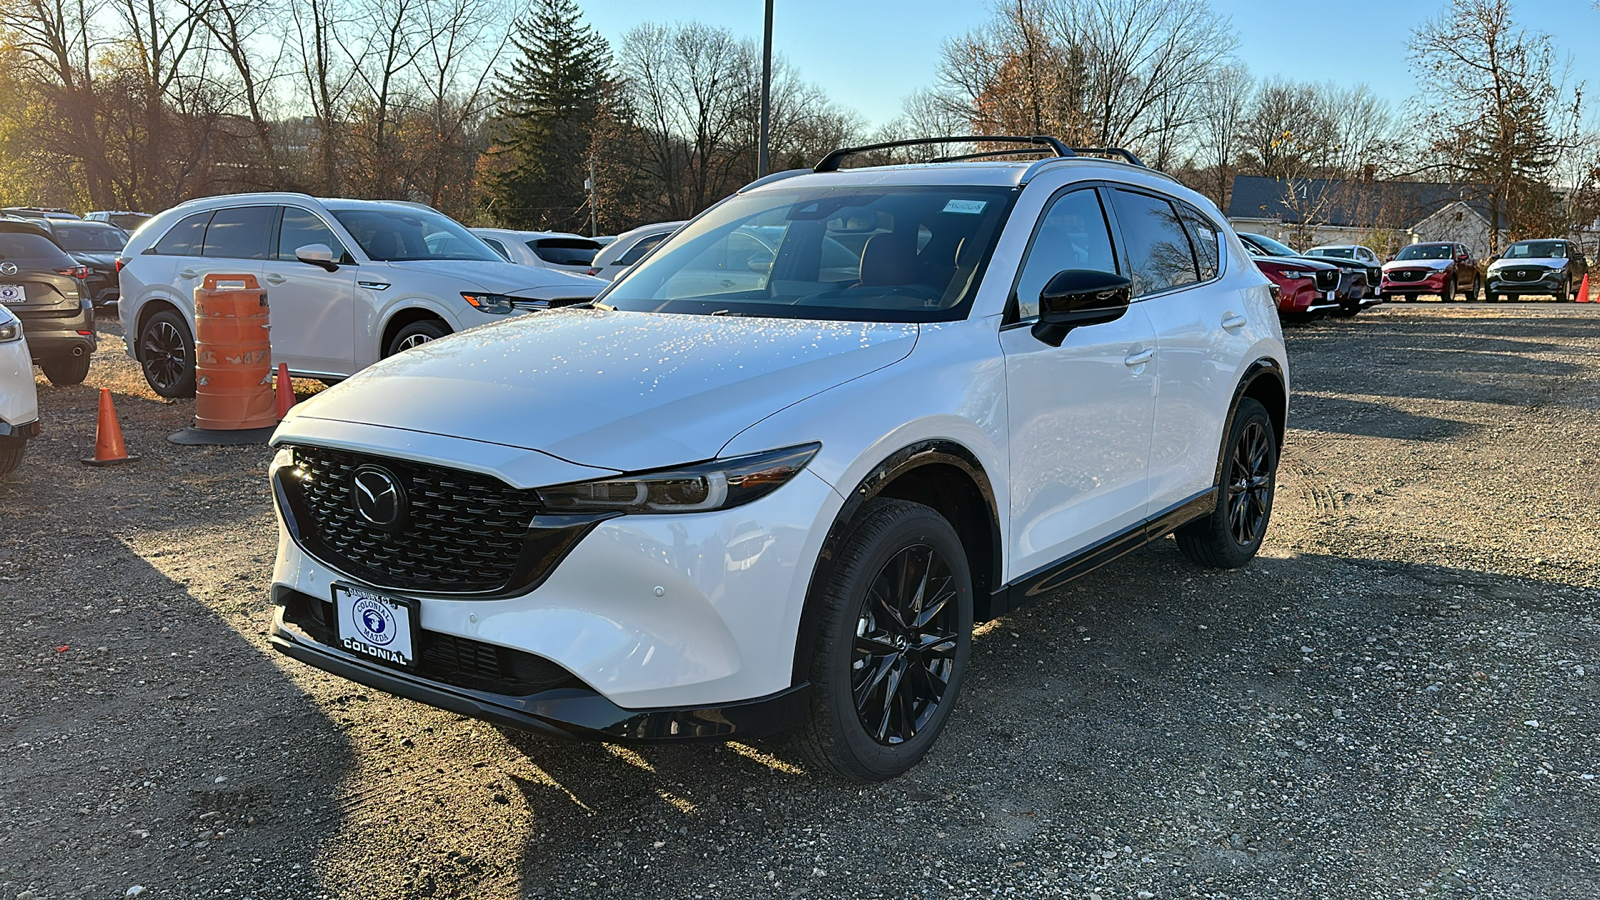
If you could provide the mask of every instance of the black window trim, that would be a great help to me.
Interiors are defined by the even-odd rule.
[[[1000,331],[1034,323],[1038,318],[1036,314],[1025,319],[1020,317],[1020,304],[1017,293],[1021,277],[1041,231],[1044,220],[1048,213],[1059,200],[1068,194],[1082,190],[1094,191],[1106,220],[1107,234],[1112,244],[1113,258],[1119,270],[1116,274],[1125,275],[1128,269],[1114,212],[1110,207],[1102,189],[1110,183],[1099,181],[1075,181],[1056,189],[1046,200],[1034,223],[1008,292],[1006,303],[1001,318]]]

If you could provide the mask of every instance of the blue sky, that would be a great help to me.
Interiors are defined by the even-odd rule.
[[[776,0],[774,44],[807,81],[819,85],[838,105],[853,108],[875,126],[895,116],[905,95],[934,82],[942,40],[981,25],[989,16],[990,4],[984,0]],[[1444,8],[1444,0],[1277,0],[1212,0],[1213,9],[1231,19],[1240,41],[1235,55],[1258,77],[1277,76],[1350,85],[1365,83],[1398,106],[1415,92],[1405,45],[1414,26]],[[657,0],[578,0],[586,20],[615,45],[629,29],[647,21],[669,23],[696,20],[726,27],[739,36],[760,40],[764,0],[696,0],[691,4]],[[1600,12],[1587,0],[1519,0],[1514,7],[1517,24],[1556,35],[1558,47],[1571,54],[1590,47],[1589,55],[1574,59],[1574,76],[1600,89]]]

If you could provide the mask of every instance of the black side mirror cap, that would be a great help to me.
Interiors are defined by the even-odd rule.
[[[1039,318],[1030,331],[1035,338],[1048,345],[1058,347],[1073,328],[1113,321],[1122,317],[1127,311],[1131,302],[1132,284],[1127,277],[1111,273],[1088,270],[1063,270],[1052,277],[1041,292],[1039,300]]]

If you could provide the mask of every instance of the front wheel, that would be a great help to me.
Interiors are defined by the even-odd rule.
[[[1443,292],[1439,295],[1442,302],[1455,302],[1457,298],[1457,288],[1454,277],[1452,276],[1447,279]]]
[[[1278,448],[1271,421],[1264,406],[1252,398],[1243,398],[1235,412],[1221,469],[1222,480],[1215,510],[1209,515],[1178,528],[1175,536],[1179,550],[1193,562],[1205,567],[1229,569],[1241,567],[1256,555],[1264,538],[1273,505]]]
[[[394,334],[385,350],[385,357],[390,356],[423,344],[446,336],[451,333],[449,327],[444,322],[434,319],[423,319],[407,324]]]
[[[81,384],[86,378],[90,368],[90,356],[86,353],[79,356],[65,356],[42,361],[40,367],[50,382],[57,386],[68,386]]]
[[[881,781],[905,772],[925,755],[948,719],[957,699],[970,655],[973,612],[971,578],[963,546],[951,525],[933,509],[917,503],[881,498],[868,502],[838,550],[833,571],[810,602],[818,604],[814,654],[810,662],[811,717],[797,745],[816,765],[858,782]]]
[[[195,353],[194,340],[183,317],[176,310],[164,309],[150,316],[140,329],[138,339],[138,357],[149,385],[160,396],[171,399],[194,396],[196,388]]]
[[[1477,302],[1481,285],[1481,279],[1475,278],[1467,293],[1466,300],[1469,302]]]

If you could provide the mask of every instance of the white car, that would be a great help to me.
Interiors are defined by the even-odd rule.
[[[22,322],[9,310],[0,305],[0,478],[16,470],[20,463],[27,440],[39,434],[39,422],[36,389],[30,352],[24,336]]]
[[[576,234],[553,232],[521,231],[493,228],[471,228],[471,232],[479,237],[507,261],[522,265],[558,269],[587,275],[597,252],[604,246],[599,241]]]
[[[254,274],[269,293],[273,364],[286,363],[295,376],[336,380],[353,374],[379,359],[439,337],[523,312],[587,301],[606,285],[585,275],[510,264],[460,224],[424,205],[399,202],[320,199],[292,192],[219,196],[186,202],[151,219],[132,237],[120,258],[120,318],[129,332],[128,351],[141,365],[152,388],[165,398],[194,394],[194,291],[208,274]]]
[[[623,233],[598,251],[586,273],[612,282],[673,233],[684,225],[686,221],[670,221],[641,226]]]
[[[1036,162],[984,161],[837,170],[838,150],[811,172],[761,180],[700,215],[590,305],[510,320],[380,364],[296,407],[275,434],[271,478],[281,521],[271,641],[282,653],[362,683],[461,713],[548,733],[604,739],[734,738],[799,727],[800,747],[816,764],[858,781],[893,777],[925,754],[951,712],[969,665],[972,627],[1166,534],[1203,566],[1240,567],[1256,554],[1268,524],[1288,402],[1287,356],[1269,283],[1209,200],[1142,166],[1077,156],[1054,139],[1014,138],[1053,154]],[[751,237],[779,248],[759,284],[719,279]]]

